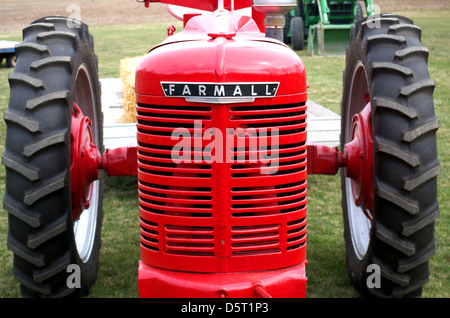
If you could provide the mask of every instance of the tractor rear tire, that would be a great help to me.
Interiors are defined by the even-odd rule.
[[[303,21],[302,17],[297,16],[299,17],[293,17],[290,22],[291,34],[291,39],[292,49],[295,50],[303,50],[304,48],[304,28]]]
[[[356,2],[356,9],[355,22],[360,20],[364,18],[364,12],[362,6],[360,2]]]
[[[37,20],[23,30],[24,41],[16,47],[17,63],[14,73],[9,75],[10,91],[9,107],[4,116],[7,126],[5,151],[1,160],[6,168],[6,187],[3,207],[8,213],[9,227],[7,245],[13,253],[13,274],[20,284],[22,297],[57,297],[86,295],[96,279],[99,259],[101,225],[103,216],[102,207],[103,177],[93,183],[93,193],[89,208],[83,211],[80,219],[72,220],[71,178],[77,178],[71,175],[71,126],[73,102],[77,102],[85,115],[91,118],[95,145],[102,153],[102,119],[97,61],[93,48],[93,40],[85,24],[57,16]]]
[[[439,206],[437,198],[437,177],[441,169],[437,154],[436,134],[439,124],[434,111],[433,101],[434,81],[430,79],[427,63],[428,49],[420,45],[421,30],[407,18],[390,15],[381,15],[357,21],[351,33],[351,40],[347,52],[341,113],[342,117],[341,150],[349,142],[353,115],[359,113],[370,99],[373,147],[373,198],[372,217],[366,219],[361,208],[355,203],[345,170],[341,171],[342,202],[344,222],[344,231],[348,272],[353,283],[363,296],[392,297],[413,297],[421,295],[422,288],[429,278],[429,260],[435,252],[434,224],[439,216]],[[371,264],[378,265],[380,279],[378,286],[374,280],[377,267]]]

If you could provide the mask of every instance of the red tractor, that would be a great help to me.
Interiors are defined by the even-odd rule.
[[[347,52],[343,83],[341,143],[339,148],[309,143],[307,136],[307,80],[304,64],[297,54],[282,42],[285,13],[295,8],[296,0],[162,0],[163,3],[203,10],[208,14],[184,14],[184,29],[150,50],[136,68],[137,145],[103,150],[102,119],[97,60],[87,25],[61,16],[46,17],[32,23],[23,30],[23,42],[16,46],[17,64],[9,79],[11,90],[9,107],[4,116],[7,126],[6,148],[1,161],[7,169],[4,208],[9,214],[8,246],[14,255],[14,276],[20,283],[22,296],[47,296],[86,295],[95,280],[98,267],[102,218],[103,169],[109,176],[137,175],[139,193],[140,231],[139,293],[141,297],[306,297],[307,223],[307,174],[340,174],[347,262],[350,278],[362,295],[391,296],[418,296],[429,277],[429,260],[434,252],[434,223],[439,215],[436,180],[440,170],[436,146],[436,133],[439,123],[434,114],[433,97],[434,81],[430,79],[427,65],[428,49],[420,45],[421,30],[406,17],[384,14],[371,16],[354,23]],[[72,288],[67,283],[70,265],[81,270],[80,288]],[[369,268],[376,268],[380,277],[378,287],[368,284]],[[251,15],[238,15],[238,9],[251,9]]]

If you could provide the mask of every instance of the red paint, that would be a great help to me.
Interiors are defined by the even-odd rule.
[[[167,28],[168,34],[168,36],[172,36],[175,32],[176,31],[176,27],[172,25],[171,25]]]
[[[81,214],[83,210],[89,207],[92,194],[92,182],[99,179],[100,174],[98,169],[102,169],[110,176],[133,176],[137,175],[137,146],[133,145],[112,149],[107,149],[103,155],[101,156],[96,145],[93,143],[92,128],[92,123],[90,119],[84,115],[78,105],[74,102],[73,107],[71,129],[71,190],[73,210],[72,215],[73,220],[77,220]]]
[[[139,103],[152,104],[150,103],[165,104],[167,101],[161,88],[161,81],[177,82],[221,83],[246,82],[276,82],[281,83],[275,99],[260,100],[269,104],[292,103],[306,100],[306,75],[304,65],[298,56],[283,43],[264,37],[255,22],[246,16],[232,16],[230,21],[236,31],[236,36],[229,39],[222,37],[210,38],[209,35],[212,16],[203,15],[192,18],[184,31],[171,36],[161,44],[152,49],[137,67],[135,89]],[[187,105],[183,99],[177,100],[173,99],[170,103]]]
[[[143,298],[255,298],[302,298],[306,297],[306,289],[307,279],[305,273],[305,268],[306,264],[303,262],[297,265],[282,269],[259,272],[260,271],[253,271],[241,273],[216,273],[210,274],[176,271],[171,271],[149,266],[140,261],[138,274],[139,284],[139,296]]]
[[[304,64],[296,54],[281,42],[266,38],[254,20],[244,16],[230,15],[226,28],[214,29],[214,14],[191,17],[184,31],[174,35],[150,51],[137,67],[136,78],[139,203],[140,207],[141,259],[139,270],[139,288],[141,297],[252,297],[271,295],[275,297],[305,297],[306,286],[304,267],[306,259],[306,175],[306,116],[307,84]],[[191,102],[182,97],[166,97],[160,82],[179,83],[205,83],[217,85],[231,83],[280,83],[276,96],[257,98],[251,102],[235,102],[231,99],[213,103]],[[182,127],[187,135],[187,139],[193,147],[188,162],[174,163],[171,152],[182,138],[173,138],[174,129]],[[277,166],[261,162],[236,162],[240,158],[263,155],[260,145],[264,144],[280,157]],[[224,145],[224,151],[217,160],[211,161],[202,155],[214,140]],[[237,145],[239,132],[248,133],[253,129],[259,137],[246,137],[242,150]],[[262,140],[263,129],[278,129],[279,138]],[[194,126],[200,121],[200,129]],[[231,155],[236,161],[229,162]],[[265,175],[262,171],[275,173]],[[256,139],[256,146],[251,144]]]
[[[344,149],[344,155],[346,159],[346,176],[352,179],[352,191],[356,205],[361,206],[369,218],[372,218],[371,213],[373,206],[373,142],[372,135],[371,112],[370,101],[365,108],[358,114],[353,117],[352,132],[352,141],[347,144]]]
[[[344,160],[341,153],[337,147],[328,147],[328,146],[311,143],[308,143],[307,149],[308,155],[308,174],[318,174],[333,175],[337,173],[340,167],[344,166]]]
[[[99,169],[103,169],[107,174],[109,176],[137,176],[137,145],[131,145],[129,146],[121,147],[113,149],[107,149],[100,159],[98,159],[98,163]]]
[[[201,15],[200,13],[187,13],[183,15],[183,27],[185,28],[187,24],[193,17]]]
[[[352,179],[352,190],[355,204],[362,207],[362,209],[369,219],[372,219],[373,199],[373,146],[371,116],[371,108],[370,101],[364,109],[353,117],[351,141],[344,146],[344,153],[342,154],[338,149],[312,143],[308,145],[308,174],[318,174],[333,175],[337,173],[340,167],[346,167],[346,176]]]
[[[159,2],[167,4],[171,4],[190,8],[208,11],[212,12],[218,8],[218,0],[204,0],[200,1],[196,0],[143,0],[147,8],[147,3],[152,2]],[[234,0],[234,10],[238,10],[252,6],[252,0]],[[227,10],[231,10],[231,0],[224,0],[224,8]]]
[[[71,186],[73,213],[72,218],[76,221],[84,209],[89,207],[92,194],[92,188],[91,183],[99,178],[99,174],[97,164],[97,160],[99,153],[96,146],[92,143],[93,139],[91,129],[91,121],[88,117],[84,116],[81,110],[75,102],[73,105],[71,131]]]
[[[107,150],[101,157],[92,141],[91,122],[74,103],[72,121],[72,149],[71,182],[74,211],[73,218],[77,219],[83,209],[89,206],[91,183],[98,178],[98,169],[104,169],[109,176],[137,175],[139,192],[141,257],[139,264],[139,296],[147,297],[306,297],[306,245],[307,174],[334,174],[344,165],[348,177],[352,179],[355,202],[370,216],[373,203],[373,147],[370,103],[353,118],[352,141],[345,146],[343,155],[338,149],[306,142],[306,105],[308,85],[303,61],[283,43],[263,37],[262,15],[254,14],[259,23],[248,17],[231,15],[220,18],[228,25],[218,24],[214,15],[191,16],[184,31],[171,37],[150,51],[137,68],[135,89],[137,101],[137,145]],[[237,101],[233,99],[218,99],[214,102],[190,101],[183,97],[165,96],[161,83],[206,83],[220,86],[224,84],[279,83],[275,97],[269,94],[251,101]],[[217,1],[162,1],[212,11],[216,9]],[[191,152],[184,162],[175,162],[173,151],[181,140],[189,142]],[[263,138],[263,131],[272,133],[275,128],[277,139]],[[251,5],[251,1],[236,1],[235,9]],[[177,128],[182,129],[185,137],[173,133]],[[221,153],[215,143],[225,147]],[[256,163],[248,160],[256,155]],[[275,161],[263,161],[268,157]],[[231,2],[225,1],[226,8]]]

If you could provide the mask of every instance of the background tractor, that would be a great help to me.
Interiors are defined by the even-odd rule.
[[[300,57],[281,41],[285,14],[295,8],[297,2],[288,0],[220,1],[165,0],[160,2],[206,11],[183,16],[185,28],[150,50],[137,66],[135,80],[136,108],[136,144],[110,149],[103,148],[103,128],[97,58],[94,52],[94,40],[85,23],[59,16],[45,17],[33,22],[23,30],[23,41],[16,46],[17,64],[10,76],[10,102],[4,117],[8,128],[2,162],[7,171],[3,206],[8,213],[9,229],[7,243],[14,256],[14,276],[19,281],[23,297],[86,295],[96,279],[101,241],[103,188],[104,176],[137,176],[139,203],[140,258],[138,272],[139,296],[146,297],[306,297],[307,223],[308,192],[307,179],[312,174],[334,175],[340,172],[347,265],[350,278],[361,294],[388,297],[419,296],[429,276],[429,260],[434,253],[434,224],[439,215],[436,179],[441,170],[436,147],[436,134],[439,124],[434,112],[433,99],[434,81],[430,79],[427,65],[428,49],[420,45],[421,31],[409,18],[383,14],[357,21],[352,28],[343,79],[341,147],[331,147],[310,142],[307,137],[307,88],[306,69]],[[81,276],[80,287],[69,284],[70,268],[76,268]],[[380,284],[367,284],[370,268],[378,269]],[[251,15],[236,13],[250,7]]]
[[[15,49],[14,48],[17,43],[12,41],[0,41],[0,65],[5,57],[6,61],[6,66],[9,67],[14,67],[16,63]]]
[[[306,41],[309,55],[332,55],[345,54],[345,49],[350,41],[350,31],[355,22],[364,17],[364,11],[361,3],[355,0],[340,0],[336,1],[324,0],[299,0],[296,7],[286,15],[285,34],[285,42],[291,42],[293,50],[303,50]],[[375,12],[372,0],[364,0],[367,16],[372,16]]]

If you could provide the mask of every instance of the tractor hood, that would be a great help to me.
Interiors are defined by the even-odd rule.
[[[182,101],[189,101],[189,97],[199,97],[193,100],[200,102],[211,101],[210,97],[223,97],[215,102],[235,102],[240,100],[230,97],[249,97],[239,101],[254,101],[252,97],[264,99],[272,99],[283,96],[295,99],[295,95],[306,94],[307,85],[304,65],[299,56],[282,42],[265,37],[251,17],[235,15],[223,10],[212,14],[196,16],[189,20],[184,31],[172,36],[151,50],[139,63],[136,73],[135,90],[138,102],[149,103],[148,98],[167,97],[175,97],[170,102],[177,104]]]

